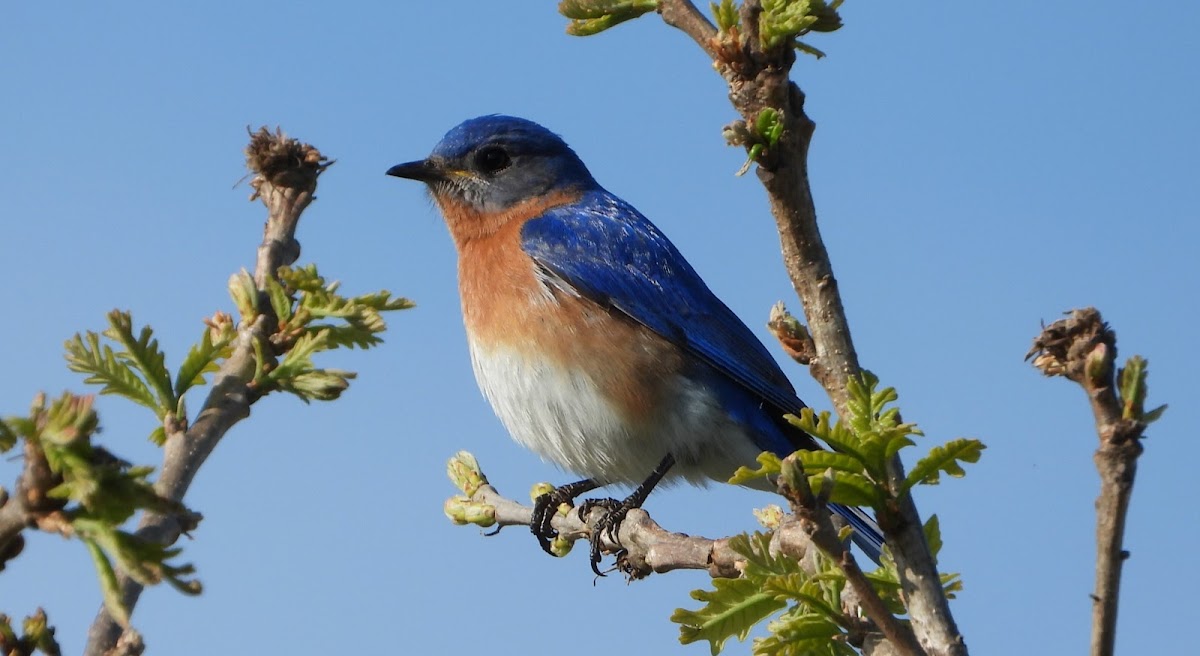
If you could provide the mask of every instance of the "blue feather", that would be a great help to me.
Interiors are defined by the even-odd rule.
[[[784,457],[797,448],[820,449],[819,445],[809,436],[797,430],[784,431],[779,422],[784,413],[798,414],[805,406],[774,359],[751,331],[708,287],[666,236],[634,207],[597,186],[573,203],[556,207],[526,222],[521,231],[522,247],[547,274],[598,304],[620,311],[710,365],[724,378],[712,381],[727,402],[727,409],[735,419],[755,428],[756,447]],[[875,522],[860,510],[830,503],[830,508],[845,518],[855,530],[854,541],[878,562],[883,539]]]
[[[792,385],[763,345],[733,312],[709,290],[705,283],[661,231],[629,204],[600,188],[585,193],[578,202],[553,208],[523,225],[522,248],[543,268],[600,305],[612,306],[704,361],[785,413],[797,413],[806,406],[796,395]]]

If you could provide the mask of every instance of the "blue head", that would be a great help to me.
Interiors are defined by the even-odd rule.
[[[591,189],[597,184],[581,160],[562,139],[537,123],[524,119],[500,115],[490,115],[467,120],[449,131],[435,147],[428,158],[395,166],[386,172],[390,175],[427,182],[435,197],[463,203],[481,212],[501,212],[522,201],[552,192]]]

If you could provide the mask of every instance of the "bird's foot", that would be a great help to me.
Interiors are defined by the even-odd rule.
[[[552,520],[563,504],[573,506],[574,499],[581,494],[597,487],[596,483],[590,479],[557,487],[546,493],[539,495],[534,501],[530,525],[531,531],[538,541],[541,548],[549,554],[556,555],[551,546],[551,542],[560,535],[552,526]]]
[[[635,496],[622,501],[610,498],[604,499],[587,499],[579,506],[578,511],[580,518],[585,520],[592,510],[598,508],[603,509],[604,513],[597,521],[593,527],[590,537],[590,562],[593,572],[599,576],[606,576],[598,567],[602,557],[601,549],[602,541],[606,538],[611,542],[619,544],[618,535],[621,524],[629,511],[640,506],[641,500]]]

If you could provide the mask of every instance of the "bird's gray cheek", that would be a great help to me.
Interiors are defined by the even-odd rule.
[[[529,192],[525,190],[514,189],[510,187],[493,184],[479,195],[478,204],[487,212],[499,212],[504,211],[521,202],[537,195],[537,192]]]

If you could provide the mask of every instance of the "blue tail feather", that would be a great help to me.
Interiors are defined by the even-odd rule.
[[[862,509],[830,503],[828,508],[845,519],[854,531],[851,537],[852,541],[864,551],[875,563],[879,564],[884,539],[881,529],[873,518]]]

